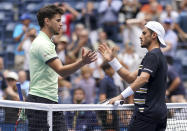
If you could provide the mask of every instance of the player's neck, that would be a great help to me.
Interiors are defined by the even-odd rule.
[[[160,46],[158,42],[154,41],[152,41],[152,42],[147,49],[149,51],[150,51],[156,48],[160,48]]]
[[[41,29],[42,33],[43,31],[51,40],[51,38],[53,35],[49,30],[49,29],[44,27],[44,28]]]

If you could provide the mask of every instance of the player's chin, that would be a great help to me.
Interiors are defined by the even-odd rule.
[[[59,35],[59,32],[55,32],[54,35]]]

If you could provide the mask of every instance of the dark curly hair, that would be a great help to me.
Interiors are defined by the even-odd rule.
[[[52,19],[56,14],[60,14],[63,15],[64,13],[64,11],[60,8],[55,5],[48,5],[40,9],[37,13],[38,25],[39,23],[40,28],[43,28],[44,26],[44,19],[47,18]]]

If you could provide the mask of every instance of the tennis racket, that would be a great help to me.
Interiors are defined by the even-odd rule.
[[[23,101],[23,96],[21,90],[21,85],[18,81],[16,84],[16,85],[18,92],[20,101]],[[15,131],[16,131],[16,130],[21,119],[23,114],[25,111],[24,109],[21,109],[20,113],[19,111],[19,116],[16,122],[15,127]]]

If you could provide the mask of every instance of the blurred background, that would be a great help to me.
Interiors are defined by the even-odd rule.
[[[187,76],[187,0],[0,0],[0,86],[0,99],[5,99],[18,100],[18,96],[14,81],[19,81],[22,85],[22,90],[26,98],[28,94],[29,88],[29,50],[32,42],[37,35],[40,29],[38,25],[36,15],[38,10],[42,7],[49,4],[54,4],[63,9],[65,13],[62,17],[63,26],[61,32],[58,36],[54,36],[52,39],[55,44],[58,55],[63,64],[69,64],[75,61],[80,55],[80,49],[83,47],[87,47],[93,50],[97,50],[99,44],[105,43],[116,50],[116,56],[125,67],[131,71],[138,69],[138,66],[146,52],[145,48],[141,50],[139,37],[141,33],[143,26],[147,21],[154,20],[162,23],[166,31],[165,37],[164,39],[168,46],[162,50],[168,61],[168,83],[167,88],[170,93],[166,92],[168,102],[186,102]],[[85,95],[85,99],[84,103],[95,103],[114,96],[126,88],[129,85],[124,81],[103,61],[102,57],[98,54],[98,59],[96,62],[84,67],[80,70],[66,78],[59,77],[59,103],[72,103],[73,95],[73,91],[78,88],[84,89]],[[133,103],[132,98],[128,99],[127,103]],[[173,94],[174,96],[181,95],[176,99],[172,98]]]

